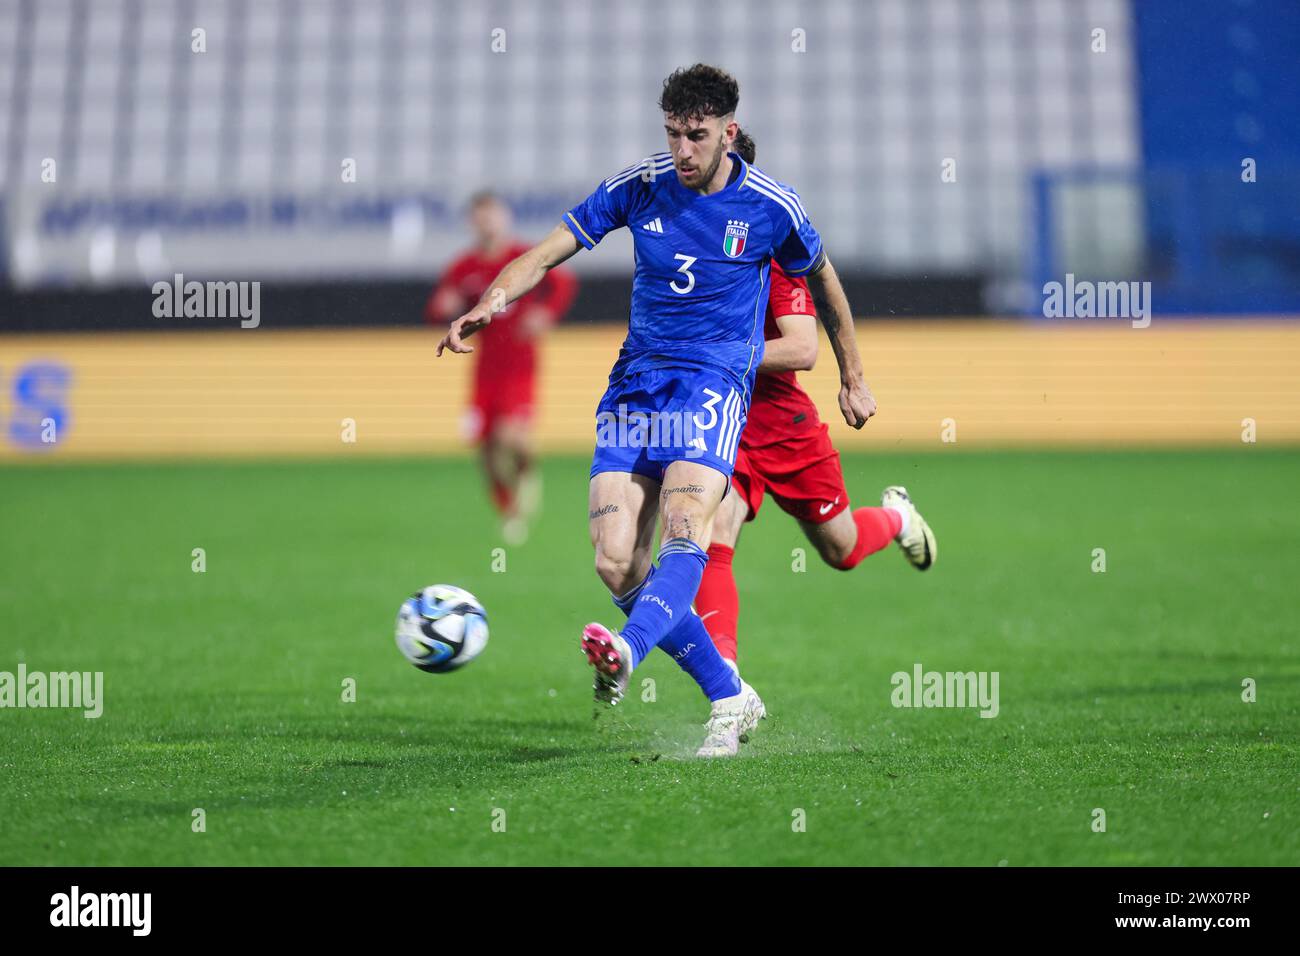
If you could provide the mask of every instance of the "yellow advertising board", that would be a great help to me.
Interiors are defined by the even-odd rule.
[[[475,356],[434,356],[436,334],[426,329],[276,331],[262,328],[213,333],[25,335],[0,337],[0,459],[10,462],[85,459],[449,453],[466,448],[460,427]],[[1122,324],[1041,325],[980,321],[911,321],[863,323],[857,335],[881,414],[859,433],[843,425],[838,412],[836,366],[825,340],[817,369],[801,376],[841,448],[978,448],[1020,446],[1152,446],[1239,445],[1252,424],[1259,444],[1300,443],[1300,326],[1283,321],[1155,323],[1145,330]],[[624,332],[616,325],[558,328],[545,343],[537,418],[539,444],[543,451],[589,451],[594,440],[593,414]]]

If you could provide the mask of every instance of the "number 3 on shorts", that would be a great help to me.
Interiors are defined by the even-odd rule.
[[[711,397],[703,404],[702,409],[709,413],[708,423],[701,423],[698,412],[694,417],[694,425],[701,431],[710,431],[715,425],[718,417],[716,407],[717,403],[723,399],[721,395],[712,389],[704,388],[703,393]]]

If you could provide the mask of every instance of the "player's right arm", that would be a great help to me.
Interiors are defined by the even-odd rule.
[[[807,314],[777,315],[774,320],[781,332],[781,337],[767,340],[763,359],[758,368],[758,373],[772,373],[810,370],[815,366],[818,350],[817,322],[814,316]]]
[[[499,311],[537,286],[549,270],[567,260],[581,248],[592,249],[608,232],[626,225],[630,198],[637,183],[649,181],[645,176],[671,168],[671,159],[664,157],[657,159],[649,158],[624,170],[602,183],[582,202],[567,212],[562,223],[537,245],[507,265],[475,307],[455,321],[438,348],[439,356],[446,347],[455,352],[472,352],[461,340],[490,323],[493,312]]]
[[[815,364],[818,351],[817,314],[805,279],[788,277],[777,264],[772,264],[770,280],[769,309],[782,336],[766,340],[764,356],[758,368],[759,373],[811,370]]]
[[[561,224],[536,245],[506,265],[474,307],[451,323],[450,329],[437,348],[438,357],[447,349],[460,354],[472,352],[473,348],[464,344],[462,340],[491,323],[493,313],[504,310],[507,306],[536,287],[551,269],[565,261],[577,252],[582,246],[568,227]]]

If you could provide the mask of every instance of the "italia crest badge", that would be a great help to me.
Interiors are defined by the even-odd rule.
[[[737,258],[742,254],[745,248],[749,229],[749,223],[738,220],[728,220],[724,236],[723,247],[725,254],[731,258]]]

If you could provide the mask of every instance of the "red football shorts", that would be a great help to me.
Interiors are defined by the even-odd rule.
[[[757,515],[765,493],[770,493],[780,508],[792,517],[815,524],[829,521],[849,506],[849,498],[844,482],[839,456],[830,439],[827,426],[822,422],[817,428],[778,443],[749,448],[742,437],[732,478],[732,486],[749,506],[749,521]]]
[[[504,420],[516,420],[531,421],[533,410],[534,382],[532,378],[525,379],[516,378],[496,380],[484,379],[476,383],[471,401],[466,410],[463,422],[463,432],[466,440],[481,442]]]

